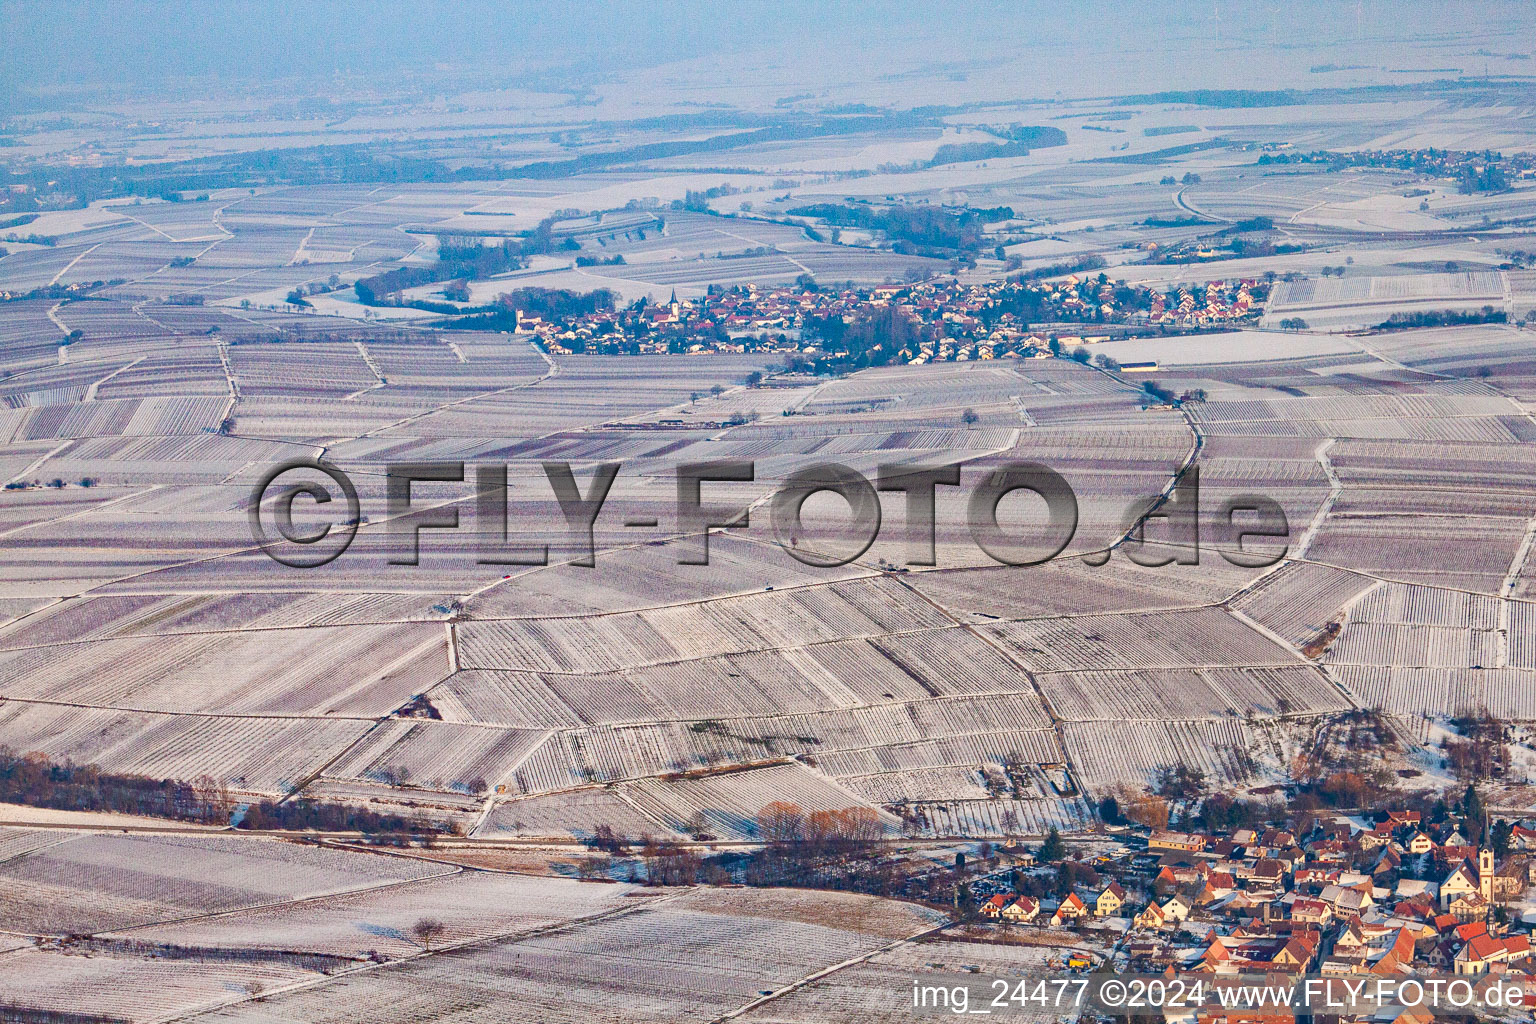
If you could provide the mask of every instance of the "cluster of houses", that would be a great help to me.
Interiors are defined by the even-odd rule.
[[[993,895],[980,906],[980,913],[987,918],[1013,923],[1039,922],[1056,928],[1087,917],[1109,917],[1119,915],[1127,897],[1125,890],[1116,882],[1111,882],[1086,900],[1077,892],[1071,892],[1055,904],[1045,918],[1040,918],[1041,902],[1031,897],[1015,895],[1011,893]]]
[[[983,917],[1007,924],[1104,929],[1117,938],[1120,967],[1139,972],[1271,973],[1332,975],[1450,973],[1462,975],[1500,974],[1528,985],[1531,1005],[1536,1005],[1536,962],[1527,925],[1520,903],[1533,878],[1536,831],[1517,826],[1506,830],[1505,856],[1496,856],[1489,834],[1472,843],[1453,821],[1430,827],[1416,811],[1397,811],[1375,825],[1344,818],[1319,823],[1303,837],[1279,828],[1241,828],[1217,834],[1152,830],[1143,844],[1134,837],[1086,863],[1099,882],[1075,887],[1058,901],[1005,892],[989,894],[977,909]]]
[[[1173,324],[1183,326],[1206,326],[1247,319],[1256,312],[1254,299],[1249,287],[1253,282],[1239,281],[1233,286],[1225,282],[1213,281],[1206,284],[1203,293],[1180,286],[1172,296],[1155,294],[1146,320],[1152,324]]]
[[[907,328],[883,361],[917,363],[1050,355],[1052,340],[1065,347],[1109,338],[1070,325],[1108,324],[1200,328],[1256,317],[1261,310],[1252,293],[1262,286],[1252,281],[1215,281],[1167,293],[1128,287],[1101,274],[1091,278],[1070,274],[1055,280],[1000,281],[964,284],[951,279],[916,284],[840,290],[745,285],[692,299],[679,299],[674,292],[667,301],[592,312],[553,321],[520,315],[518,331],[536,335],[552,353],[624,354],[778,351],[837,356],[840,331],[825,329],[834,320],[849,326],[894,312]]]
[[[102,287],[109,282],[99,281],[91,282],[76,282],[60,285],[56,284],[24,290],[0,289],[0,302],[18,301],[30,298],[56,298],[83,295]]]

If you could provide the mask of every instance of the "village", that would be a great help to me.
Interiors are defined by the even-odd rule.
[[[1100,274],[1072,273],[1050,281],[1017,277],[1004,281],[962,283],[957,279],[843,290],[823,289],[807,278],[790,287],[741,286],[715,289],[698,299],[679,299],[674,293],[667,302],[596,311],[563,318],[518,315],[517,333],[534,335],[552,354],[688,354],[775,351],[794,353],[812,364],[852,366],[1042,357],[1126,335],[1222,329],[1258,319],[1269,287],[1263,280],[1220,280],[1159,291],[1127,285]]]
[[[1303,833],[1272,825],[1201,832],[1117,825],[1101,836],[1069,843],[1053,833],[1034,851],[997,850],[998,869],[956,888],[963,910],[1005,942],[1032,929],[1066,930],[1079,938],[1071,961],[1062,964],[1147,974],[1382,976],[1441,974],[1495,977],[1526,986],[1526,1006],[1536,1005],[1536,964],[1529,935],[1536,916],[1525,900],[1536,864],[1536,829],[1500,821],[1489,825],[1472,790],[1458,815],[1395,809],[1367,817],[1338,814],[1318,816]],[[1093,964],[1081,948],[1101,951]]]

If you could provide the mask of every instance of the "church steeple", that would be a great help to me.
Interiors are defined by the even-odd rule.
[[[1491,828],[1485,811],[1483,825],[1483,830],[1478,853],[1478,880],[1479,890],[1484,899],[1492,902],[1494,878],[1496,874],[1496,863],[1491,840]]]

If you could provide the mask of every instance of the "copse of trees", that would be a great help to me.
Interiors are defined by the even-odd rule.
[[[611,289],[598,289],[588,292],[525,286],[499,295],[491,306],[480,308],[473,313],[443,322],[441,326],[451,329],[510,331],[517,327],[517,314],[549,320],[582,316],[597,312],[614,310],[617,296]]]
[[[982,210],[924,205],[898,205],[882,208],[860,205],[823,203],[789,209],[787,215],[820,219],[832,225],[882,231],[893,243],[896,252],[914,252],[919,248],[971,251],[980,249],[983,239],[983,226],[989,222],[1012,219],[1014,211],[1006,206]]]
[[[1152,380],[1143,381],[1142,388],[1147,401],[1165,405],[1175,405],[1178,401],[1172,391]]]
[[[917,350],[923,341],[936,341],[937,334],[932,325],[925,325],[893,305],[871,309],[849,325],[836,313],[823,317],[807,316],[803,328],[803,336],[821,341],[828,354],[817,359],[815,367],[818,371],[832,367],[854,369],[888,364]]]
[[[1504,773],[1509,761],[1507,747],[1508,731],[1505,725],[1492,717],[1484,715],[1480,717],[1463,716],[1452,720],[1451,725],[1466,738],[1464,740],[1446,739],[1442,744],[1447,764],[1458,778],[1472,783],[1489,780]]]
[[[876,892],[890,881],[870,870],[869,855],[885,834],[884,824],[874,809],[863,807],[810,811],[788,801],[773,801],[762,808],[755,823],[765,848],[749,856],[742,868],[742,876],[749,885],[802,885]]]
[[[964,162],[971,162],[999,158],[1011,158],[1028,156],[1031,148],[1019,142],[999,143],[995,142],[947,143],[939,146],[932,157],[922,165],[930,168]]]
[[[602,311],[610,311],[615,308],[616,294],[608,289],[598,289],[588,292],[578,292],[566,289],[553,289],[534,287],[525,287],[498,295],[496,305],[518,310],[527,315],[550,319],[579,316]]]
[[[1034,280],[1100,269],[1107,266],[1106,260],[1098,254],[1090,254],[1068,262],[1040,267],[1010,275],[1007,280],[1014,282]]]
[[[866,847],[884,835],[883,826],[876,812],[866,806],[807,812],[797,805],[789,802],[775,801],[765,806],[759,813],[758,826],[760,835],[770,848],[785,851],[793,850],[797,855],[819,856],[829,854],[839,855]]]
[[[581,245],[571,238],[557,240],[553,234],[554,217],[548,217],[524,236],[488,245],[478,236],[454,235],[438,235],[438,261],[426,267],[400,267],[358,281],[353,286],[360,302],[366,305],[411,305],[399,299],[399,293],[409,288],[445,281],[464,280],[480,280],[523,267],[528,256],[552,252],[560,249],[577,250]]]

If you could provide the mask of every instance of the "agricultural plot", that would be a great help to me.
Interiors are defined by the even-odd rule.
[[[410,935],[410,927],[425,914],[443,921],[450,941],[465,942],[531,931],[622,907],[634,887],[626,885],[585,885],[568,880],[494,873],[452,872],[416,877],[401,885],[390,885],[308,901],[305,905],[280,904],[179,923],[145,926],[117,933],[125,938],[194,947],[257,951],[275,949],[357,959],[376,953],[392,959],[420,953],[422,944]],[[350,854],[357,860],[368,859],[368,854]]]
[[[0,827],[0,864],[78,838],[76,835],[58,830],[9,827]]]
[[[318,1024],[362,1018],[385,1021],[432,1020],[452,1008],[462,1019],[536,1022],[579,1019],[629,1024],[709,1020],[836,963],[875,951],[904,934],[916,934],[932,926],[929,919],[903,906],[888,912],[867,897],[820,893],[813,902],[791,892],[784,903],[773,898],[734,905],[711,893],[640,902],[631,909],[544,934],[496,942],[414,961],[393,969],[350,974],[308,990],[273,996],[260,1004],[246,1003],[196,1018],[209,1021],[304,1020]],[[850,917],[859,931],[840,923]]]
[[[1515,519],[1479,518],[1383,513],[1328,518],[1307,553],[1310,559],[1336,565],[1345,565],[1402,582],[1418,582],[1456,587],[1491,595],[1497,593],[1525,534],[1525,523]]]
[[[1499,601],[1489,597],[1429,587],[1387,584],[1372,590],[1350,609],[1341,635],[1328,651],[1329,663],[1382,666],[1466,668],[1492,666],[1499,662]]]
[[[1417,719],[1491,716],[1507,721],[1522,722],[1536,719],[1536,672],[1529,668],[1435,668],[1383,665],[1330,665],[1329,671],[1354,694],[1360,704],[1403,719]]]
[[[37,473],[74,482],[86,477],[104,485],[175,487],[179,490],[220,484],[252,464],[266,465],[306,454],[311,450],[281,442],[223,436],[215,433],[189,433],[181,434],[81,439],[52,455],[38,468]],[[248,495],[231,490],[226,491],[228,508],[233,508]]]
[[[226,398],[217,396],[127,398],[85,402],[81,400],[15,410],[0,417],[0,443],[48,440],[57,441],[92,437],[161,435],[212,431],[218,427],[227,405]]]
[[[867,806],[853,794],[798,764],[690,779],[648,779],[623,787],[624,798],[672,832],[689,834],[701,823],[704,831],[723,839],[761,839],[756,818],[763,807],[777,800],[796,804],[808,812],[835,811]],[[891,815],[879,815],[879,830],[890,835],[899,831],[899,821]]]
[[[110,492],[79,489],[65,490],[61,488],[48,491],[35,490],[23,492],[14,492],[0,496],[0,529],[20,532],[34,526],[68,518],[86,512],[103,502],[110,500]]]
[[[1220,609],[1207,608],[1194,611],[1036,620],[993,626],[986,629],[1032,670],[1042,672],[1100,669],[1140,670],[1175,667],[1288,665],[1296,663],[1295,656]]]
[[[1311,641],[1338,619],[1342,609],[1360,595],[1378,585],[1376,580],[1344,569],[1307,562],[1289,562],[1234,599],[1229,606],[1299,647]]]
[[[4,991],[7,1006],[40,1015],[92,1014],[105,1019],[148,1022],[179,1014],[219,1006],[239,998],[235,993],[273,989],[319,977],[316,972],[273,957],[244,963],[214,962],[171,962],[147,955],[114,957],[73,955],[54,951],[27,950],[0,960],[0,991]]]
[[[1314,172],[1265,176],[1255,183],[1250,176],[1225,174],[1186,189],[1186,199],[1191,205],[1214,216],[1235,220],[1267,215],[1277,222],[1284,221],[1287,229],[1309,225],[1360,230],[1418,230],[1443,227],[1443,221],[1416,213],[1414,204],[1402,200],[1385,206],[1372,200],[1402,192],[1401,175],[1386,169],[1352,168],[1337,174]],[[1335,145],[1363,145],[1372,136],[1352,142],[1336,141]],[[1342,134],[1347,136],[1360,126],[1349,125]]]
[[[65,333],[47,315],[54,304],[47,300],[25,300],[6,304],[5,315],[0,321],[0,369],[9,374],[59,364],[58,347]],[[14,254],[0,261],[0,268],[4,267],[6,261],[15,258]]]
[[[1004,797],[984,799],[932,800],[906,806],[904,821],[909,831],[922,836],[940,838],[979,836],[1002,837],[1024,834],[1043,834],[1054,828],[1066,832],[1085,828],[1094,818],[1092,808],[1083,798],[1016,799]]]
[[[1026,619],[1069,614],[1094,614],[1185,607],[1196,604],[1217,602],[1244,584],[1251,573],[1241,573],[1224,564],[1203,558],[1201,566],[1170,565],[1154,569],[1139,566],[1124,558],[1116,558],[1101,567],[1091,567],[1076,559],[1059,559],[1040,566],[983,566],[978,568],[922,572],[910,578],[914,587],[952,612],[976,622],[999,619]]]
[[[410,414],[407,406],[375,399],[372,388],[378,379],[371,377],[366,380],[354,379],[360,386],[358,391],[338,397],[333,389],[329,398],[312,400],[284,397],[254,397],[239,404],[234,411],[233,431],[243,436],[313,443],[355,438],[367,432],[384,429],[399,422]]]
[[[1268,753],[1260,735],[1240,720],[1193,722],[1165,721],[1131,721],[1108,723],[1070,723],[1063,727],[1066,748],[1091,795],[1124,784],[1138,790],[1152,784],[1159,769],[1184,764],[1201,771],[1212,784],[1228,787],[1244,786],[1256,778]]]
[[[1523,320],[1536,306],[1536,271],[1528,270],[1509,270],[1505,275],[1511,293],[1509,307],[1509,314],[1512,321]]]
[[[1013,978],[1048,970],[1048,962],[1059,956],[1059,950],[1047,947],[942,940],[901,945],[763,1004],[740,1018],[753,1024],[820,1024],[824,1021],[853,1020],[875,1024],[896,1024],[912,1019],[912,985],[953,985],[955,976],[974,970],[988,977]],[[1009,1018],[1043,1024],[1058,1019],[1054,1011],[1011,1006]]]
[[[50,285],[77,258],[83,255],[89,247],[77,245],[69,245],[45,249],[23,250],[9,253],[0,259],[0,287],[10,291],[24,292]]]
[[[1038,676],[1042,690],[1054,711],[1066,720],[1115,722],[1133,719],[1226,719],[1256,715],[1314,714],[1345,710],[1351,706],[1318,670],[1309,666],[1293,666],[1049,673]]]
[[[1196,404],[1192,414],[1202,427],[1216,433],[1285,437],[1340,438],[1451,442],[1512,443],[1519,439],[1505,420],[1518,411],[1507,398],[1471,387],[1429,386],[1400,394],[1322,395],[1238,401],[1217,400]]]
[[[684,550],[682,541],[653,542],[623,549],[622,554],[599,563],[600,571],[568,565],[552,565],[514,574],[512,578],[473,596],[465,603],[469,619],[528,617],[636,610],[727,596],[765,593],[770,586],[776,593],[798,587],[873,576],[874,570],[852,563],[840,568],[816,569],[784,556],[779,551],[733,531],[710,537],[710,563],[705,566],[679,564]]]
[[[325,778],[406,783],[427,789],[481,791],[494,785],[527,756],[548,734],[537,730],[512,730],[458,725],[428,721],[392,720],[382,723],[325,769]]]
[[[560,375],[514,391],[499,391],[411,419],[411,423],[391,426],[387,433],[419,437],[458,436],[465,437],[532,436],[620,421],[636,415],[687,402],[691,394],[707,392],[712,385],[734,385],[749,372],[766,368],[773,360],[766,356],[716,356],[688,361],[682,367],[667,358],[639,357],[622,361],[597,357],[562,357]]]
[[[12,930],[37,934],[93,933],[378,887],[444,873],[443,865],[376,855],[361,855],[280,841],[235,837],[128,836],[99,834],[43,848],[0,863],[0,882]]]
[[[444,613],[432,608],[442,602],[428,596],[411,594],[235,593],[210,592],[201,594],[107,593],[78,601],[57,604],[0,634],[0,649],[11,650],[76,641],[205,632],[212,633],[249,629],[264,629],[439,620]]]
[[[1102,343],[1097,349],[1120,362],[1156,361],[1160,367],[1190,367],[1214,364],[1244,364],[1287,358],[1299,360],[1353,354],[1360,351],[1351,339],[1320,333],[1281,334],[1255,331],[1236,331],[1231,333],[1177,338],[1146,338]]]
[[[1264,326],[1277,326],[1281,318],[1301,317],[1311,328],[1325,330],[1356,329],[1380,324],[1393,314],[1448,309],[1478,308],[1487,304],[1504,310],[1506,286],[1502,273],[1479,271],[1471,272],[1340,278],[1332,280],[1309,280],[1278,283],[1266,309]]]
[[[986,786],[986,775],[980,768],[964,767],[937,767],[841,776],[838,781],[847,790],[873,803],[886,806],[934,799],[935,793],[956,800],[965,799],[987,800],[991,795]]]
[[[560,620],[558,633],[549,623],[530,620],[470,621],[461,629],[461,664],[467,667],[500,668],[558,672],[596,672],[733,653],[919,630],[948,625],[948,621],[894,582],[883,580],[805,587],[778,593],[721,599],[707,604],[674,606],[639,612]]]
[[[475,836],[493,838],[501,836],[571,838],[582,840],[591,838],[600,826],[608,826],[616,835],[628,837],[684,838],[682,834],[669,831],[661,822],[642,811],[613,788],[596,787],[550,795],[497,801]]]
[[[236,790],[267,795],[278,794],[310,777],[369,729],[367,721],[224,717],[190,714],[159,714],[36,703],[0,698],[0,744],[15,750],[41,752],[53,760],[99,765],[104,771],[191,780],[207,775]]]
[[[231,367],[242,394],[255,398],[266,395],[280,395],[291,398],[342,399],[370,388],[380,380],[367,364],[363,351],[354,345],[306,342],[301,349],[293,350],[282,344],[233,346],[230,351]]]
[[[398,626],[321,627],[305,630],[196,633],[98,640],[11,650],[0,656],[0,697],[136,710],[280,715],[327,714],[340,702],[368,690],[374,716],[384,714],[447,675],[446,638],[441,626],[424,623]]]
[[[796,755],[809,756],[822,771],[834,776],[939,766],[977,766],[1014,759],[1028,763],[1056,763],[1063,759],[1053,731],[1038,727],[1039,699],[1002,696],[932,700],[781,717],[595,727],[555,732],[514,772],[509,787],[513,792],[532,794],[574,788],[595,782],[621,780],[735,764],[749,764]]]
[[[216,346],[178,348],[174,353],[154,353],[126,362],[95,382],[94,398],[104,399],[161,395],[228,395],[228,385]]]
[[[432,694],[434,701],[449,719],[497,724],[523,723],[550,726],[615,723],[653,718],[694,720],[812,713],[835,708],[987,692],[1019,692],[1021,707],[1033,703],[1029,678],[978,637],[962,631],[947,629],[862,640],[836,641],[799,648],[684,661],[622,670],[583,674],[488,671],[452,678]]]

